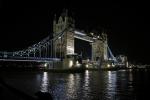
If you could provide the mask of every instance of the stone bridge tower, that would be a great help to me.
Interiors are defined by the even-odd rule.
[[[56,15],[55,16],[53,23],[53,37],[56,37],[59,33],[64,32],[64,34],[55,41],[54,42],[54,49],[56,52],[55,57],[60,57],[65,58],[66,56],[66,55],[70,54],[74,54],[74,33],[73,31],[75,27],[75,22],[72,18],[68,16],[68,10],[63,10],[62,14],[61,14],[57,20]]]
[[[107,53],[108,49],[107,46],[108,48],[107,43],[107,34],[103,33],[102,32],[101,36],[98,36],[98,38],[94,40],[93,44],[92,42],[92,61],[95,61],[96,62],[98,66],[102,67],[106,66],[105,63],[107,62],[108,58],[108,51]]]
[[[68,57],[68,55],[73,55],[74,53],[74,34],[75,22],[73,18],[71,17],[69,17],[68,12],[68,10],[63,10],[62,14],[57,18],[56,14],[53,22],[53,38],[55,38],[59,33],[63,32],[63,35],[57,39],[53,41],[53,45],[54,49],[53,48],[54,53],[54,57],[60,58],[64,61],[63,62],[68,63],[68,61],[65,61]]]

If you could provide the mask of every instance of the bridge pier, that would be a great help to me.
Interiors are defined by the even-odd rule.
[[[73,68],[74,66],[74,62],[75,62],[73,58],[65,58],[67,59],[63,59],[63,69]]]

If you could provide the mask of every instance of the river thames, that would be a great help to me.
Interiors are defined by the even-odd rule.
[[[89,71],[87,70],[83,73],[60,73],[40,72],[1,72],[1,77],[3,77],[4,81],[11,86],[16,88],[19,90],[24,92],[29,95],[34,96],[34,94],[38,91],[47,92],[51,93],[54,100],[143,100],[150,97],[149,96],[148,91],[150,87],[150,75],[149,71],[145,70],[140,71],[138,70],[133,71],[131,70],[108,71],[99,71],[101,72],[95,71]]]

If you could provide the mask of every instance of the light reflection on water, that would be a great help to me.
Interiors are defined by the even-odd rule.
[[[111,99],[115,100],[116,96],[116,80],[117,76],[116,78],[116,72],[112,71],[107,71],[108,79],[107,86],[106,90],[107,89],[106,93],[107,93],[108,98]]]
[[[67,96],[65,97],[70,98],[75,98],[76,94],[75,95],[75,91],[77,87],[75,85],[79,84],[77,82],[76,84],[75,75],[73,74],[69,74],[68,79],[67,85],[68,84],[66,88],[66,94]]]
[[[92,98],[89,93],[91,92],[90,84],[90,80],[89,71],[87,69],[85,72],[84,81],[83,88],[84,92],[83,90],[84,96],[85,97],[87,97],[84,99],[89,98],[87,99],[92,99]]]
[[[89,71],[87,69],[85,72],[85,79],[84,77],[85,81],[85,86],[84,84],[85,88],[89,87]]]
[[[48,72],[43,72],[43,75],[41,84],[40,88],[42,89],[39,89],[43,92],[48,92],[48,87],[49,83],[48,76]]]
[[[44,72],[41,76],[41,86],[40,84],[41,91],[46,92],[50,92],[53,96],[54,100],[70,100],[77,99],[86,100],[101,99],[105,98],[107,100],[115,100],[120,97],[118,97],[118,92],[121,93],[123,89],[121,91],[119,87],[117,91],[117,74],[119,74],[115,71],[107,71],[100,74],[97,73],[99,72],[93,72],[86,70],[85,73],[68,74],[52,73]],[[127,76],[121,73],[120,73],[119,78],[123,77],[123,81],[125,78]],[[130,82],[132,82],[131,78],[133,74],[129,73],[129,78]],[[125,84],[121,82],[122,83],[119,83],[121,87]],[[98,96],[101,94],[102,92],[102,96]],[[122,99],[117,99],[120,100]]]
[[[83,73],[76,73],[72,74],[66,73],[58,73],[40,72],[34,73],[30,72],[18,73],[13,73],[5,74],[4,76],[6,81],[11,85],[25,92],[32,94],[36,93],[38,89],[39,90],[45,92],[50,92],[55,100],[136,100],[137,96],[135,93],[135,87],[137,92],[138,88],[139,90],[139,85],[144,85],[142,84],[149,86],[149,84],[147,80],[149,80],[148,75],[150,76],[148,73],[140,72],[126,71],[104,71],[100,72],[94,71],[86,71]],[[30,87],[25,89],[23,87]],[[144,77],[142,76],[146,77],[148,78],[142,78]],[[143,80],[144,81],[139,81],[139,80]],[[144,83],[141,82],[146,82]]]
[[[131,70],[129,70],[129,82],[132,82],[133,80],[133,74]]]

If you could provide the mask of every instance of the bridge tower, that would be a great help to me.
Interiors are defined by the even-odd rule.
[[[100,37],[99,35],[98,38],[96,38],[92,44],[92,61],[93,61],[97,63],[97,66],[104,67],[106,62],[107,62],[108,58],[108,54],[107,53],[108,50],[107,45],[108,47],[107,42],[107,34],[106,33],[102,33]]]
[[[53,22],[53,38],[57,37],[58,34],[62,32],[63,32],[63,35],[57,39],[53,41],[53,45],[54,57],[60,58],[62,59],[64,64],[66,65],[66,63],[69,63],[70,59],[68,59],[68,55],[74,55],[74,34],[75,22],[73,18],[68,15],[68,10],[64,9],[66,10],[63,10],[62,14],[57,18],[56,14]]]

